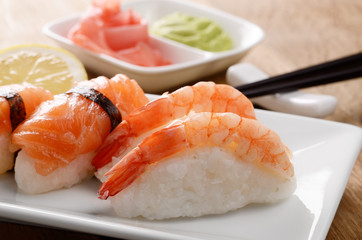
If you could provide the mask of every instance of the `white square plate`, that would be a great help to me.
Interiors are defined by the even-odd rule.
[[[165,66],[155,67],[144,67],[131,64],[103,54],[99,54],[80,47],[76,45],[66,37],[69,30],[78,20],[80,16],[72,16],[53,21],[44,26],[43,30],[46,35],[56,41],[59,45],[75,54],[84,64],[89,69],[96,74],[110,77],[118,73],[122,73],[127,75],[132,78],[136,79],[145,92],[154,93],[158,93],[183,84],[223,70],[240,60],[249,50],[263,39],[264,33],[261,28],[252,23],[224,12],[202,5],[186,1],[164,0],[140,0],[126,3],[122,5],[123,9],[131,8],[137,13],[147,20],[150,27],[157,20],[164,16],[177,11],[191,15],[208,17],[221,25],[224,30],[229,34],[232,39],[234,44],[234,49],[227,51],[214,53],[204,51],[178,43],[174,41],[151,35],[151,44],[162,52],[165,57],[171,60],[173,64]]]
[[[297,182],[297,188],[294,194],[285,200],[276,204],[258,205],[251,205],[227,214],[207,216],[198,218],[183,218],[161,221],[149,221],[141,219],[126,219],[117,217],[106,201],[98,200],[96,194],[100,184],[95,178],[69,189],[65,189],[38,195],[28,195],[18,192],[12,172],[0,176],[0,217],[8,219],[107,236],[128,239],[194,239],[220,240],[253,239],[304,240],[308,239],[319,240],[325,239],[342,196],[351,171],[362,144],[362,131],[359,127],[335,122],[266,111],[256,110],[257,118],[264,124],[278,133],[287,146],[292,150],[295,156],[293,160]]]

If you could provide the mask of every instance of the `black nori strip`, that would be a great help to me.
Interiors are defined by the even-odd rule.
[[[21,122],[25,120],[26,115],[25,106],[22,97],[16,92],[12,90],[8,91],[0,91],[0,97],[4,98],[8,101],[10,109],[10,118],[12,129],[13,132],[15,129]]]
[[[120,112],[116,106],[104,95],[100,92],[95,89],[91,88],[81,87],[74,87],[67,92],[67,94],[76,93],[74,94],[79,94],[88,99],[94,102],[100,106],[107,114],[108,115],[111,122],[111,131],[122,121],[122,117]]]

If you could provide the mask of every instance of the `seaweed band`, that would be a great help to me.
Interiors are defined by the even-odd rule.
[[[108,115],[111,122],[111,131],[122,121],[122,117],[121,114],[116,106],[104,95],[100,92],[92,88],[80,87],[74,87],[67,92],[67,94],[79,94],[88,99],[94,102],[100,106],[107,114]]]
[[[8,101],[10,110],[10,118],[12,129],[13,132],[17,126],[23,121],[25,120],[26,115],[25,106],[22,97],[17,92],[13,91],[9,90],[11,91],[0,91],[0,97],[4,98]]]

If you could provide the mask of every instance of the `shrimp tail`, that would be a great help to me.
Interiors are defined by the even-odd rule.
[[[124,145],[122,144],[128,140],[125,138],[119,138],[112,143],[112,145],[108,145],[103,147],[93,159],[92,161],[92,165],[96,168],[94,169],[98,169],[110,163],[112,159],[112,157],[116,155],[119,151],[119,149]]]
[[[143,142],[131,151],[106,173],[107,180],[102,185],[99,190],[99,198],[104,200],[111,196],[113,196],[124,189],[132,183],[146,170],[147,166],[167,157],[188,147],[183,124],[178,124],[167,128],[163,129],[144,139]]]
[[[147,166],[146,162],[142,162],[142,155],[138,149],[134,149],[136,150],[126,156],[125,157],[120,164],[115,165],[109,172],[107,172],[105,176],[108,177],[107,182],[100,187],[99,192],[99,198],[104,200],[111,196],[116,194],[124,189],[129,185],[140,175],[144,172]]]
[[[106,140],[104,145],[100,147],[100,149],[97,154],[92,160],[92,165],[96,168],[94,169],[98,169],[106,165],[112,161],[112,157],[123,152],[128,146],[128,137],[127,132],[129,131],[128,127],[127,122],[122,122],[109,136]]]
[[[161,124],[167,123],[170,119],[171,112],[171,108],[170,103],[168,98],[163,97],[155,100],[135,110],[130,114],[126,118],[126,120],[121,122],[107,138],[100,148],[100,149],[95,157],[92,161],[92,165],[97,169],[99,169],[103,167],[112,161],[112,156],[118,156],[125,152],[130,144],[130,137],[137,136],[148,130],[148,128],[154,128]],[[149,120],[146,125],[143,121],[144,117]],[[140,118],[139,115],[147,115]],[[152,108],[152,111],[147,110]]]

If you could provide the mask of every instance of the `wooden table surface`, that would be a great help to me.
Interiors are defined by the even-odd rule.
[[[358,0],[268,0],[224,0],[220,1],[206,0],[193,0],[193,1],[225,11],[253,22],[262,27],[265,31],[266,36],[263,42],[252,50],[242,61],[252,63],[270,75],[274,75],[282,73],[362,51],[362,1]],[[29,43],[42,43],[56,45],[53,41],[44,36],[41,29],[44,24],[57,18],[81,12],[89,5],[90,0],[21,0],[0,0],[0,30],[0,49],[16,44]],[[326,239],[361,239],[362,235],[361,229],[362,187],[361,181],[362,167],[362,156],[360,152]],[[356,125],[362,128],[362,82],[360,78],[353,80],[305,89],[305,91],[332,95],[338,99],[338,105],[336,111],[324,119]],[[110,239],[105,237],[63,230],[32,226],[0,221],[0,239],[50,239]],[[218,82],[225,82],[225,72],[203,79]]]

